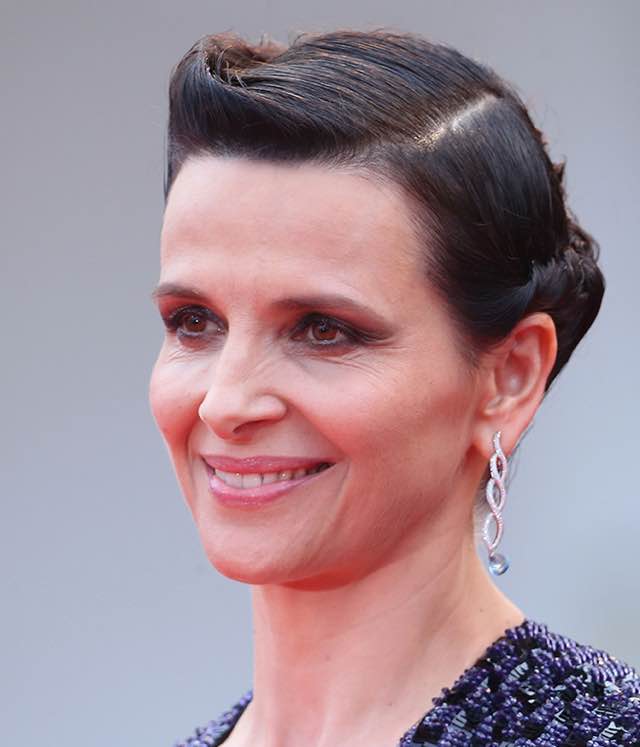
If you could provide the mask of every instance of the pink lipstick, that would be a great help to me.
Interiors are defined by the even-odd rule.
[[[319,478],[323,472],[334,465],[327,460],[316,459],[307,457],[282,457],[258,456],[241,459],[219,455],[203,455],[209,480],[209,488],[214,497],[225,506],[252,508],[271,502],[303,483],[309,483]]]

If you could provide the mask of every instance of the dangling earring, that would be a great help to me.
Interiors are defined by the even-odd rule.
[[[493,437],[494,452],[490,459],[490,477],[486,486],[486,499],[492,513],[486,516],[483,529],[483,538],[488,550],[489,568],[493,575],[502,575],[509,567],[509,561],[504,555],[495,552],[503,534],[503,523],[502,512],[506,498],[506,492],[505,481],[507,473],[507,459],[500,445],[501,431],[497,431]],[[493,521],[495,525],[495,535],[492,541],[490,537],[490,526]]]

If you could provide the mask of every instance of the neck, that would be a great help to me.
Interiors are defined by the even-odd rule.
[[[455,543],[449,535],[440,542],[422,542],[367,574],[340,587],[311,591],[279,585],[254,586],[252,592],[254,620],[254,697],[233,732],[230,744],[259,744],[263,747],[291,747],[302,744],[329,745],[396,744],[405,731],[431,708],[431,700],[460,676],[505,629],[522,623],[525,615],[493,585],[474,549],[472,536],[464,537]]]

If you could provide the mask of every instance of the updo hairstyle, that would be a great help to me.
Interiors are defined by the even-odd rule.
[[[465,362],[473,368],[481,352],[504,339],[522,318],[534,312],[547,312],[554,321],[558,342],[558,354],[545,386],[546,392],[592,324],[600,308],[605,284],[597,263],[598,246],[567,209],[563,184],[564,165],[551,162],[542,133],[536,128],[516,91],[487,67],[446,46],[434,44],[417,35],[379,30],[367,32],[341,30],[330,33],[298,36],[288,47],[265,39],[254,45],[230,33],[206,36],[193,45],[173,71],[170,83],[165,199],[180,168],[189,156],[208,154],[281,162],[311,162],[329,166],[354,168],[380,180],[393,180],[405,190],[423,253],[423,271],[449,310]],[[477,508],[482,502],[483,483],[478,492]]]

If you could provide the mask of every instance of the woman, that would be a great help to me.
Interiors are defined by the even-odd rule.
[[[246,747],[525,744],[572,745],[640,744],[640,679],[635,670],[606,653],[578,643],[529,618],[494,585],[475,549],[481,535],[493,574],[505,572],[509,562],[499,551],[509,460],[547,391],[599,311],[604,285],[594,240],[574,222],[565,205],[561,168],[550,161],[542,138],[517,95],[495,74],[457,52],[410,34],[344,31],[300,38],[287,49],[268,42],[254,47],[231,35],[206,36],[183,57],[172,75],[160,284],[153,294],[168,331],[151,379],[150,403],[211,564],[227,577],[251,584],[255,626],[253,687],[233,707],[180,744]]]

